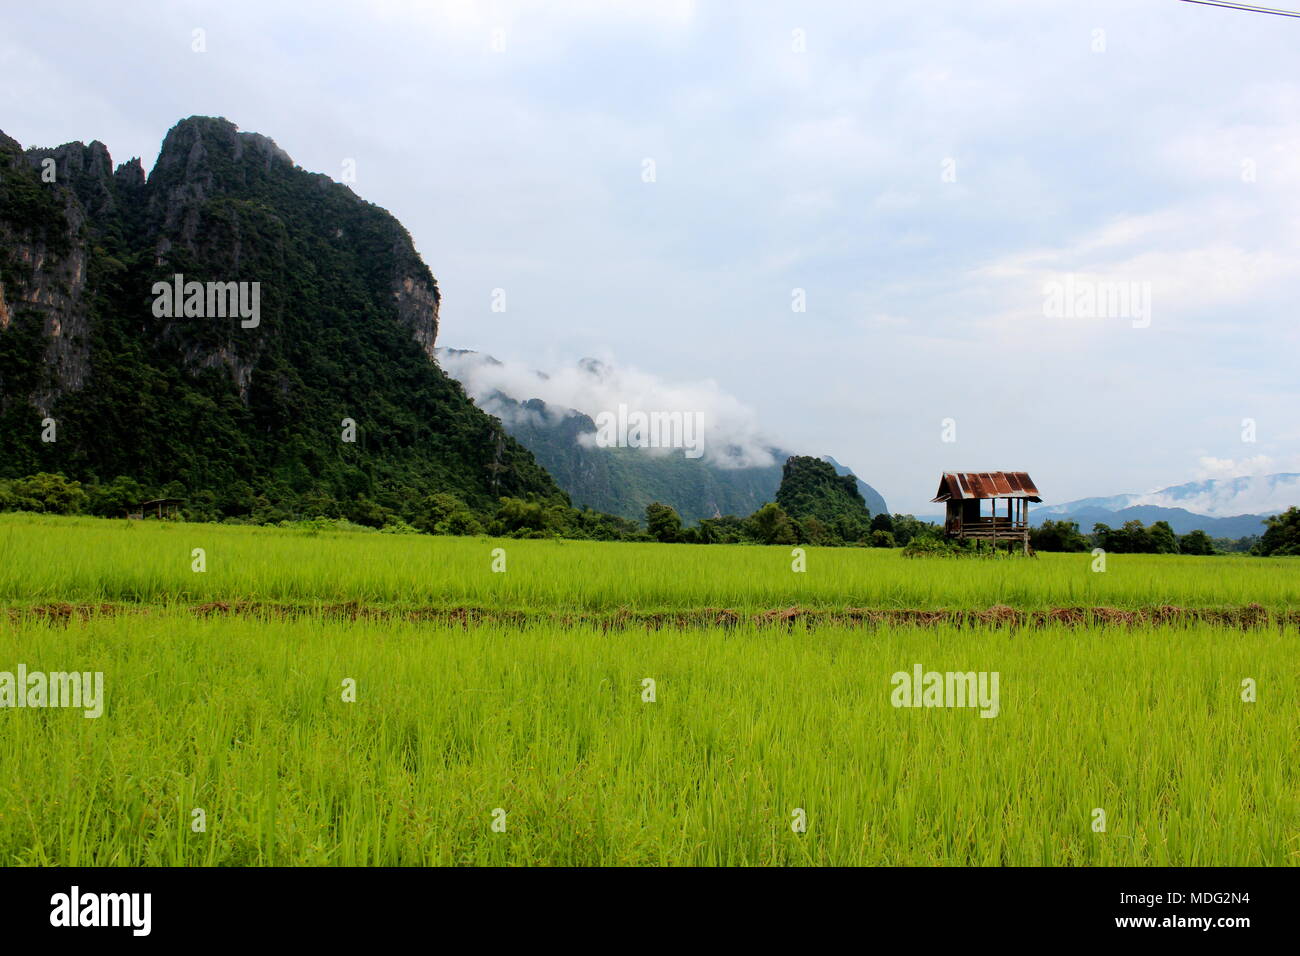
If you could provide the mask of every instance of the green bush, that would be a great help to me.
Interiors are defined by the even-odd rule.
[[[753,539],[762,544],[794,544],[798,542],[798,534],[794,524],[781,506],[773,502],[768,502],[756,511],[748,520],[749,530]]]
[[[1178,543],[1179,553],[1197,555],[1211,555],[1216,553],[1212,539],[1204,530],[1196,529],[1180,537]]]
[[[1091,549],[1090,542],[1081,532],[1076,522],[1047,520],[1040,527],[1030,529],[1030,542],[1034,550],[1048,552],[1083,552]]]
[[[668,543],[682,540],[682,524],[680,516],[672,507],[658,502],[654,502],[646,506],[646,515],[647,531],[652,537],[661,542]]]
[[[1256,553],[1267,556],[1300,556],[1300,507],[1291,507],[1284,513],[1266,518],[1266,530],[1256,546]]]
[[[66,479],[62,474],[41,473],[0,483],[0,510],[17,510],[69,515],[81,514],[90,498],[79,482]]]

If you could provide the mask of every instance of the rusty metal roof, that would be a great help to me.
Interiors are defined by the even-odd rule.
[[[1041,502],[1037,489],[1028,474],[1023,472],[966,472],[966,473],[943,473],[937,496],[931,500],[935,502],[966,499],[1021,498],[1035,502]]]

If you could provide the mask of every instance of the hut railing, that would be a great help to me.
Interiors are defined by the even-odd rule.
[[[1027,521],[1003,517],[962,518],[957,527],[957,533],[966,537],[986,537],[1016,535],[1022,535],[1029,527]]]

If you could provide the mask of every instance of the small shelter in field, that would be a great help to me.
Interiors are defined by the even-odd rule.
[[[1025,553],[1029,551],[1028,502],[1041,502],[1038,491],[1026,472],[971,472],[967,473],[943,473],[936,497],[931,501],[946,503],[945,533],[949,538],[964,539],[971,538],[991,541],[995,545],[1001,540],[1021,542]],[[999,513],[1000,500],[1005,500],[1005,508]]]
[[[132,519],[141,520],[152,511],[159,519],[177,517],[180,506],[184,503],[184,499],[165,498],[142,502],[126,515]]]

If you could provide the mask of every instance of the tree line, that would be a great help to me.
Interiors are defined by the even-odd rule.
[[[204,492],[182,501],[178,517],[188,521],[239,524],[355,528],[386,532],[704,544],[753,544],[907,548],[911,554],[938,553],[944,546],[942,527],[907,514],[869,514],[850,476],[838,476],[820,460],[791,458],[777,498],[747,516],[723,515],[686,526],[674,508],[658,501],[647,505],[644,523],[573,505],[556,496],[500,497],[492,509],[474,508],[453,493],[439,492],[383,504],[361,495],[344,503],[323,495],[287,502],[250,494],[244,513],[224,515]],[[1300,556],[1300,508],[1267,518],[1263,535],[1236,540],[1214,539],[1200,529],[1179,536],[1165,520],[1146,526],[1134,519],[1115,529],[1099,522],[1088,535],[1074,522],[1049,520],[1030,531],[1031,546],[1038,552],[1085,552],[1099,547],[1110,553],[1214,555],[1233,551],[1265,556]],[[149,488],[129,477],[85,484],[56,473],[42,473],[0,481],[0,510],[124,518],[150,498],[184,498],[186,490],[177,483]]]
[[[699,543],[806,544],[898,547],[921,535],[938,535],[939,527],[907,515],[855,513],[791,516],[778,502],[768,502],[746,517],[728,515],[704,520],[689,528],[671,506],[655,502],[646,507],[646,524],[586,508],[574,508],[567,500],[552,496],[500,497],[493,509],[473,508],[454,493],[440,492],[381,503],[362,494],[343,503],[324,494],[272,499],[263,494],[249,494],[241,511],[232,514],[217,506],[213,495],[201,492],[188,496],[179,482],[150,487],[124,475],[107,482],[81,483],[58,473],[41,473],[0,481],[0,510],[120,518],[130,516],[146,499],[171,498],[182,500],[177,513],[180,520],[234,524],[358,528],[389,532],[513,537]]]
[[[1182,535],[1176,534],[1169,523],[1161,519],[1146,527],[1140,520],[1129,520],[1116,529],[1104,523],[1096,523],[1091,534],[1084,534],[1075,521],[1047,521],[1030,532],[1031,545],[1036,551],[1079,552],[1100,548],[1109,553],[1136,553],[1210,555],[1226,553],[1245,553],[1264,556],[1281,556],[1300,555],[1300,508],[1292,507],[1282,514],[1266,518],[1264,534],[1239,539],[1213,538],[1199,528]]]

